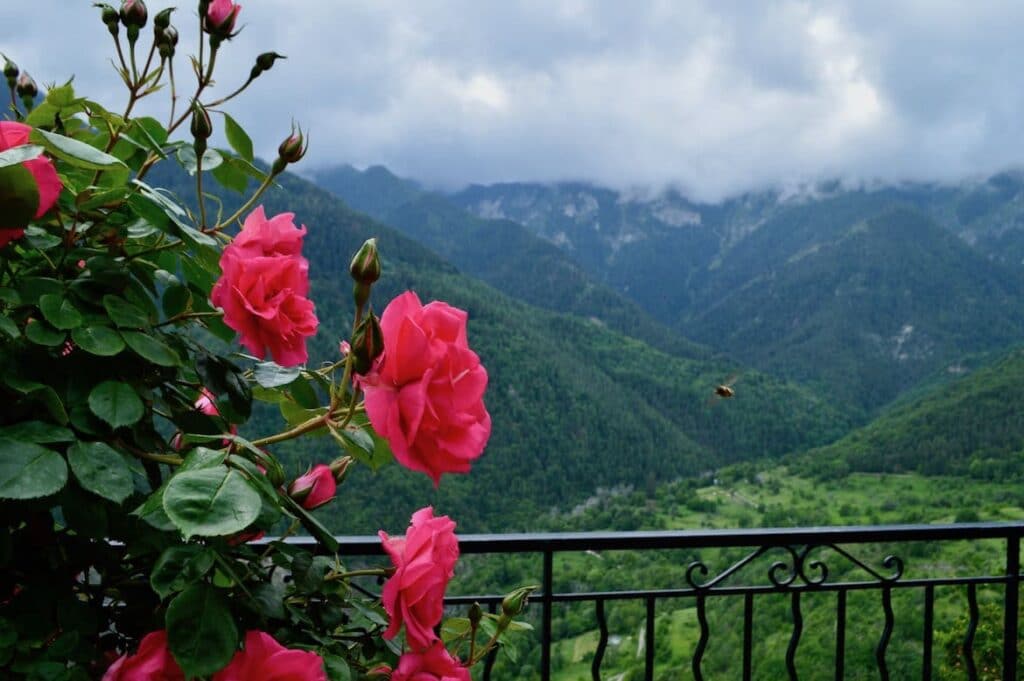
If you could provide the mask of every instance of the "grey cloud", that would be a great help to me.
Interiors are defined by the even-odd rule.
[[[462,0],[358,2],[354,0],[250,0],[243,5],[244,31],[221,55],[218,91],[227,91],[244,78],[256,53],[273,48],[290,56],[247,92],[232,111],[253,133],[259,152],[270,156],[293,117],[313,129],[313,145],[306,165],[382,163],[431,185],[450,187],[473,181],[588,179],[620,187],[675,185],[703,200],[774,184],[834,176],[855,180],[947,180],[1018,164],[1024,153],[1024,91],[1019,84],[1024,6],[1014,2],[835,0],[816,2],[672,1],[510,0],[496,3]],[[0,5],[0,47],[43,81],[61,80],[75,71],[78,87],[112,97],[108,42],[91,3],[83,0],[41,0]],[[175,13],[185,39],[194,32],[195,10]]]

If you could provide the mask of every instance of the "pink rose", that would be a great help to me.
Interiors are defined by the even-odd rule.
[[[167,636],[165,631],[159,630],[148,634],[143,638],[135,655],[129,656],[125,655],[116,660],[108,669],[102,678],[102,681],[185,681],[184,675],[167,646]]]
[[[467,313],[438,300],[423,306],[415,293],[408,291],[391,301],[383,313],[380,324],[383,334],[384,352],[361,382],[365,395],[366,411],[374,429],[388,441],[397,460],[408,468],[427,473],[437,485],[443,473],[465,473],[481,454],[491,434],[491,420],[483,402],[488,376],[477,355],[468,346],[466,328]]]
[[[394,639],[404,622],[407,642],[413,650],[424,650],[437,639],[433,629],[442,620],[444,595],[459,555],[458,540],[454,533],[456,523],[446,516],[435,518],[431,506],[415,511],[405,538],[391,538],[382,530],[378,534],[397,571],[384,585],[382,592],[382,604],[391,619],[384,638]]]
[[[30,172],[38,188],[39,202],[34,218],[41,218],[57,202],[62,186],[52,162],[47,158],[41,156],[21,164]],[[28,144],[32,127],[21,123],[9,121],[0,121],[0,151],[5,151],[12,148]],[[0,249],[12,241],[21,238],[24,233],[24,225],[15,225],[11,226],[0,226]]]
[[[318,464],[301,476],[294,480],[288,489],[288,495],[301,504],[306,510],[313,510],[329,502],[334,498],[336,491],[336,482],[333,474],[329,466],[322,464]]]
[[[267,633],[256,631],[247,631],[244,649],[235,654],[230,664],[213,676],[213,681],[327,681],[322,658],[313,652],[285,648]]]
[[[214,395],[205,387],[200,390],[200,394],[194,403],[194,407],[201,413],[210,417],[219,417],[220,413],[214,401]],[[170,444],[174,450],[181,450],[183,443],[182,433],[178,432],[173,437]],[[230,424],[230,430],[231,434],[237,434],[239,428],[234,424]],[[231,440],[224,439],[221,445],[228,446],[231,442]]]
[[[241,5],[235,3],[230,0],[213,0],[207,10],[207,30],[213,33],[224,34],[230,34],[233,30],[239,13],[242,8]]]
[[[306,339],[316,333],[318,323],[313,304],[307,297],[309,292],[308,261],[300,255],[305,228],[295,228],[291,214],[285,213],[268,220],[261,205],[246,218],[242,230],[234,242],[226,247],[220,260],[222,275],[211,291],[211,302],[224,310],[224,322],[241,335],[240,342],[256,356],[263,360],[268,349],[275,362],[284,366],[294,366],[307,361]]]
[[[392,672],[391,681],[471,681],[471,676],[469,670],[463,666],[457,658],[453,658],[439,640],[429,648],[421,653],[411,652],[404,653],[399,660],[397,668]]]

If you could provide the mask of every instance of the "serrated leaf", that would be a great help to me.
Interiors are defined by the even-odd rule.
[[[236,652],[239,642],[239,634],[226,600],[217,589],[204,583],[200,583],[189,587],[170,602],[165,617],[169,648],[187,678],[210,675],[226,666]]]
[[[163,531],[173,531],[177,528],[167,516],[163,508],[162,500],[166,484],[152,493],[140,506],[133,510],[131,514],[139,518],[156,529]]]
[[[132,494],[134,487],[131,470],[121,454],[103,442],[77,442],[68,449],[68,461],[76,478],[83,488],[115,503],[119,504]]]
[[[90,393],[88,399],[90,410],[98,417],[114,428],[131,425],[139,421],[145,413],[144,405],[133,387],[125,383],[116,381],[106,381],[96,386]]]
[[[40,297],[39,303],[40,309],[45,319],[54,327],[61,330],[68,330],[76,328],[82,325],[82,317],[79,312],[66,297],[56,294],[47,294]]]
[[[0,314],[0,332],[11,338],[17,338],[20,334],[18,326],[9,318]]]
[[[36,128],[32,131],[30,138],[35,142],[44,146],[49,152],[75,166],[95,170],[102,170],[117,167],[124,167],[123,163],[118,159],[88,144],[72,138]]]
[[[134,331],[122,331],[121,336],[127,344],[134,352],[153,363],[161,366],[170,367],[179,366],[182,360],[176,352],[157,337]]]
[[[198,168],[197,159],[193,146],[182,146],[178,150],[176,155],[179,161],[185,169],[191,175],[195,175]],[[203,153],[202,166],[203,172],[211,171],[221,165],[223,158],[221,154],[212,149],[208,149]]]
[[[226,113],[223,113],[225,121],[225,134],[228,141],[233,150],[241,157],[250,163],[254,161],[253,142],[243,128],[230,116]]]
[[[0,439],[0,499],[31,499],[51,495],[61,490],[67,482],[67,466],[62,456],[56,452],[34,444],[4,439]]]
[[[186,537],[197,536],[220,536],[229,535],[243,530],[255,521],[259,514],[261,506],[260,495],[239,472],[224,466],[179,472],[169,481],[163,497],[164,511]]]
[[[176,316],[186,312],[190,309],[192,302],[192,295],[188,287],[180,284],[168,286],[164,291],[162,298],[162,306],[164,313],[168,318]]]
[[[119,354],[125,347],[125,343],[118,332],[107,327],[96,326],[92,327],[81,327],[73,330],[71,334],[72,339],[78,347],[91,354],[101,356],[113,356]]]

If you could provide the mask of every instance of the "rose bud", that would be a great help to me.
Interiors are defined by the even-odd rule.
[[[3,70],[3,74],[7,80],[9,87],[14,88],[19,74],[19,69],[16,64],[5,56],[5,62]]]
[[[381,265],[375,237],[365,241],[353,258],[350,264],[350,274],[355,281],[366,284],[371,284],[378,280],[381,274]]]
[[[296,163],[303,158],[308,148],[308,144],[305,140],[301,128],[297,128],[293,123],[292,131],[289,137],[284,140],[279,146],[279,156],[272,166],[272,174],[277,175],[284,171],[287,165]]]
[[[111,34],[116,37],[119,31],[119,15],[117,10],[108,4],[101,3],[97,3],[93,6],[101,9],[101,19],[106,26]]]
[[[373,365],[373,361],[383,353],[384,349],[383,334],[378,317],[371,312],[358,326],[352,339],[352,353],[355,360],[353,369],[355,373],[362,375],[368,372]]]
[[[242,6],[229,0],[214,0],[208,5],[203,22],[204,30],[211,35],[211,45],[216,47],[220,41],[232,38],[237,17]]]
[[[529,595],[538,587],[534,586],[528,586],[517,589],[504,597],[501,604],[502,612],[506,617],[514,617],[522,613],[525,608]]]
[[[288,490],[289,496],[307,510],[313,510],[329,502],[334,498],[336,491],[336,482],[330,467],[322,464],[318,464],[301,476],[293,481]]]
[[[38,93],[38,88],[36,83],[27,72],[22,72],[17,80],[16,87],[17,94],[23,98],[34,99]]]
[[[173,58],[177,44],[179,39],[179,35],[177,29],[172,25],[161,31],[161,35],[157,41],[159,52],[162,59]]]
[[[471,626],[476,627],[482,619],[483,613],[481,606],[478,602],[474,602],[469,609],[467,616],[470,622]]]
[[[257,56],[255,64],[250,73],[250,79],[255,79],[264,72],[270,70],[277,59],[285,59],[286,57],[275,52],[266,52]]]
[[[134,28],[139,29],[145,26],[148,18],[148,12],[145,3],[141,0],[124,0],[121,5],[120,14],[121,22],[128,28]]]

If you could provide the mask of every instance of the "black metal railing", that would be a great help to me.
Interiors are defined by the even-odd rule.
[[[599,681],[609,638],[605,604],[615,601],[636,601],[644,604],[644,679],[655,679],[656,603],[670,599],[688,599],[695,605],[699,635],[691,661],[692,678],[704,680],[702,666],[711,634],[706,610],[710,599],[730,598],[743,600],[742,652],[737,662],[739,678],[749,681],[755,668],[753,627],[756,602],[767,594],[781,594],[789,599],[792,626],[785,654],[785,668],[789,679],[798,679],[797,652],[805,629],[802,596],[811,593],[835,593],[834,679],[843,680],[847,667],[847,599],[852,592],[878,591],[883,624],[873,651],[879,679],[891,678],[886,656],[896,622],[891,599],[896,590],[914,590],[924,599],[921,627],[921,679],[934,679],[933,659],[936,588],[962,588],[966,592],[968,620],[962,644],[963,667],[968,679],[979,679],[974,647],[979,623],[978,588],[983,587],[1002,590],[1002,652],[1001,677],[1005,681],[1018,681],[1020,546],[1024,523],[973,523],[944,525],[912,525],[688,531],[460,535],[459,541],[462,554],[537,554],[541,559],[542,588],[532,602],[540,604],[540,678],[547,681],[552,677],[552,614],[555,603],[593,602],[598,641],[591,665],[592,679]],[[714,569],[698,558],[688,563],[677,587],[602,591],[555,591],[554,557],[558,554],[587,551],[722,550],[715,554],[729,563]],[[998,551],[1001,574],[971,575],[908,576],[909,563],[893,552],[874,565],[857,554],[869,545],[898,546],[937,542],[968,542],[975,546],[988,539],[999,545]],[[368,556],[383,553],[377,537],[338,537],[341,555]],[[495,612],[503,596],[495,594],[450,596],[450,605],[480,603]],[[768,565],[760,580],[750,580],[754,565]],[[483,678],[490,679],[494,656],[486,661]],[[307,539],[291,537],[290,542],[307,543]],[[899,678],[909,678],[903,669]]]

